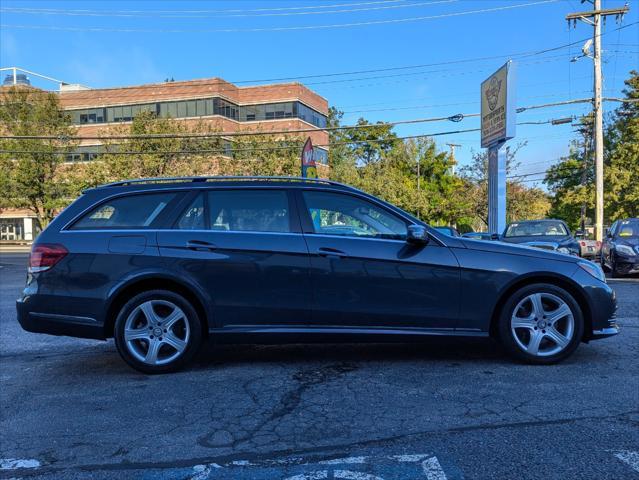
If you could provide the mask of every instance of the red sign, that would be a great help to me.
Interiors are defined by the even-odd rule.
[[[302,170],[302,177],[317,178],[317,174],[316,165],[314,159],[314,152],[312,142],[310,136],[306,142],[302,150],[301,158]]]

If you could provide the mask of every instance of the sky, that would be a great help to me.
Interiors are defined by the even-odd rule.
[[[581,53],[581,46],[592,34],[592,27],[580,22],[569,28],[565,18],[567,13],[592,9],[592,4],[573,0],[388,0],[168,1],[26,1],[0,0],[0,65],[20,67],[70,83],[80,83],[96,88],[198,78],[217,77],[250,86],[274,79],[312,76],[301,81],[327,99],[329,104],[345,112],[343,122],[352,125],[360,116],[372,121],[394,121],[479,113],[479,84],[510,58],[515,62],[517,107],[524,107],[592,96],[593,66],[590,57],[569,61]],[[619,25],[612,16],[607,19],[602,37],[605,96],[619,97],[629,70],[639,68],[639,23],[639,0],[631,0],[629,13]],[[526,142],[516,157],[522,163],[516,172],[530,185],[537,185],[545,170],[569,150],[569,141],[575,137],[573,125],[518,125],[517,135],[508,145]],[[435,137],[439,149],[447,150],[446,142],[460,144],[456,158],[461,165],[469,163],[473,152],[481,151],[479,131]],[[536,122],[588,113],[588,103],[524,111],[517,115],[517,122]],[[399,135],[417,135],[479,127],[478,118],[467,118],[457,124],[449,121],[397,126]],[[603,0],[603,8],[622,7],[623,0]],[[521,55],[573,44],[541,54]],[[606,102],[607,113],[618,105]]]

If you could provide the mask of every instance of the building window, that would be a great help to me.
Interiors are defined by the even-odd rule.
[[[252,121],[271,120],[287,118],[299,118],[319,128],[326,128],[326,117],[322,114],[299,102],[283,102],[267,104],[240,106],[218,97],[204,99],[150,103],[134,105],[75,110],[69,112],[74,124],[84,124],[122,122],[132,121],[135,116],[141,112],[147,111],[155,113],[164,118],[183,118],[219,115],[238,121]]]

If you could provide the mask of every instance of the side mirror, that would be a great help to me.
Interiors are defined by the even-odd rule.
[[[609,228],[606,228],[605,231],[605,237],[610,238],[612,238],[612,235]]]
[[[496,233],[492,233],[490,237],[490,239],[494,241],[496,240],[500,240],[500,235]]]
[[[419,225],[409,225],[407,231],[407,243],[418,244],[423,245],[428,243],[428,233],[426,227]]]

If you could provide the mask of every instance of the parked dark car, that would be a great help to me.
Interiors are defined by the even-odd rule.
[[[468,232],[461,235],[464,238],[468,238],[480,240],[491,240],[493,239],[493,235],[489,232]]]
[[[117,182],[87,191],[50,224],[33,245],[25,290],[17,302],[18,320],[27,331],[100,339],[114,337],[118,352],[129,365],[145,373],[174,371],[191,360],[206,337],[218,342],[243,342],[374,341],[447,335],[498,338],[512,355],[529,363],[546,364],[560,361],[570,355],[581,342],[619,333],[614,320],[615,296],[598,265],[575,257],[512,245],[446,236],[396,207],[353,188],[325,180],[211,177]]]
[[[514,222],[508,225],[500,238],[503,242],[514,243],[576,256],[580,256],[580,246],[578,242],[572,235],[569,228],[566,223],[560,220],[550,219],[532,220],[518,222]]]
[[[449,226],[435,226],[431,228],[433,228],[442,233],[449,236],[455,237],[459,237],[460,235],[458,231],[453,227]]]
[[[629,218],[614,222],[607,231],[601,249],[601,264],[603,268],[609,270],[614,277],[636,273],[639,273],[639,218]]]

